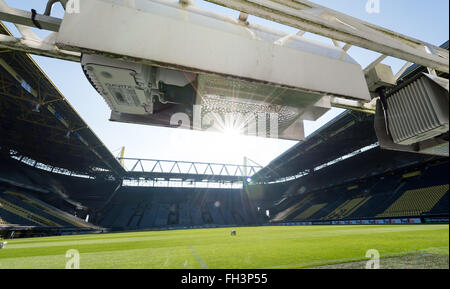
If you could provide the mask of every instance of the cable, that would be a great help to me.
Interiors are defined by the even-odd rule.
[[[49,0],[47,3],[47,5],[44,14],[46,16],[50,16],[52,8],[55,3],[60,2],[64,9],[66,8],[68,0]]]
[[[380,98],[380,101],[382,108],[385,120],[385,128],[388,136],[390,136],[389,124],[389,120],[387,114],[387,107],[386,92],[385,88],[380,87],[377,91]]]
[[[37,28],[42,29],[42,28],[39,22],[35,19],[37,14],[36,10],[34,9],[32,9],[32,11],[31,9],[32,15],[31,19],[33,23]]]

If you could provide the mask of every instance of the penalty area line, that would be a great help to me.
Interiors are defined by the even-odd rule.
[[[209,268],[203,260],[192,247],[192,246],[188,245],[190,246],[188,246],[193,255],[194,255],[204,270],[205,269],[209,269]]]

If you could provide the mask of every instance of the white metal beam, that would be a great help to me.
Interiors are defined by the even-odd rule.
[[[245,21],[248,13],[269,20],[300,29],[299,35],[309,32],[323,36],[331,39],[335,45],[342,47],[344,51],[348,51],[353,45],[381,53],[381,55],[365,69],[366,71],[390,56],[427,67],[431,71],[449,72],[449,52],[439,47],[366,22],[305,0],[205,0],[241,12],[240,19]],[[36,27],[31,18],[32,13],[12,8],[2,0],[0,0],[0,20],[15,23],[23,37],[19,38],[7,35],[0,35],[0,47],[12,50],[78,62],[80,61],[80,53],[60,49],[54,45],[54,40],[62,20],[57,18],[40,15],[36,15],[35,19],[43,29],[56,32],[45,39],[36,38],[34,32],[22,26]],[[333,106],[362,109],[372,111],[373,106],[367,104],[350,102],[336,98],[332,100]],[[289,41],[290,36],[277,41]],[[181,3],[190,1],[180,0]],[[407,65],[400,70],[405,70]]]
[[[387,56],[391,56],[424,66],[436,70],[449,73],[449,52],[439,47],[366,22],[305,0],[205,0],[216,4],[240,11],[242,16],[250,14],[257,16],[329,38],[335,41],[340,41],[346,43],[344,47],[346,51],[353,45],[381,53]],[[24,11],[9,7],[4,0],[0,0],[0,20],[9,21],[15,23],[34,27],[30,12]],[[45,30],[58,31],[62,19],[40,15],[36,15],[35,19]]]
[[[437,54],[438,54],[447,59],[449,58],[449,52],[445,49],[422,41],[399,33],[370,23],[350,16],[334,10],[325,7],[306,0],[270,0],[273,2],[281,3],[290,7],[298,9],[303,9],[300,7],[311,7],[323,9],[330,14],[334,15],[338,18],[348,19],[352,22],[356,22],[367,27],[380,32],[386,35],[397,39],[411,46],[420,48],[425,47],[429,47],[435,50]]]
[[[385,55],[381,55],[364,69],[364,72],[367,73],[380,63],[388,57]]]
[[[308,1],[300,0],[206,0],[206,1],[283,24],[349,44],[375,51],[387,56],[391,56],[447,73],[449,72],[448,51],[438,47],[368,23],[316,4]],[[432,47],[436,52],[436,54],[430,54],[425,51],[424,47]],[[311,9],[322,9],[321,13],[310,13]]]
[[[376,110],[376,98],[375,98],[370,102],[364,102],[355,100],[351,100],[337,97],[331,97],[330,99],[332,107],[339,108],[354,110],[372,114],[375,114]]]
[[[17,9],[9,7],[3,0],[0,0],[0,20],[3,21],[10,22],[15,24],[19,24],[27,26],[36,27],[36,26],[32,19],[32,13],[27,11]],[[61,24],[62,20],[58,18],[36,14],[34,19],[36,22],[42,29],[57,32]]]
[[[12,36],[0,34],[0,48],[10,49],[8,50],[16,51],[54,58],[65,60],[69,61],[80,62],[81,58],[81,54],[77,52],[73,52],[59,49],[52,43],[48,43],[42,40],[39,41],[34,39],[18,38]]]
[[[35,23],[31,19],[33,13],[9,7],[4,0],[0,0],[0,20],[1,20],[13,23],[16,27],[21,36],[20,38],[9,35],[0,34],[0,48],[27,53],[55,58],[71,61],[79,62],[81,58],[81,53],[63,50],[56,47],[55,42],[55,37],[57,32],[54,32],[44,39],[39,38],[30,27],[35,27]],[[43,29],[51,31],[58,31],[62,20],[57,18],[40,15],[37,14],[35,19]],[[0,21],[0,24],[7,32],[8,30]]]
[[[406,62],[402,67],[397,73],[395,76],[395,81],[397,81],[403,74],[411,65],[411,62]]]

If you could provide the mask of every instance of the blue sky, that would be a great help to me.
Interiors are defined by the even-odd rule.
[[[72,105],[98,136],[113,153],[117,155],[119,147],[126,146],[125,157],[137,157],[158,159],[234,163],[242,163],[243,157],[246,156],[264,166],[297,142],[240,136],[231,137],[218,134],[109,122],[110,110],[102,98],[91,86],[84,76],[80,64],[36,56],[35,59]],[[369,22],[433,44],[439,45],[448,40],[449,30],[449,0],[380,0],[380,14],[367,14],[365,7],[368,0],[313,0],[317,3]],[[13,7],[29,10],[33,8],[40,12],[44,11],[46,0],[5,0]],[[359,48],[353,48],[348,52],[364,67],[379,55]],[[341,109],[333,109],[316,122],[306,122],[305,127],[307,135],[340,113]],[[204,1],[196,0],[197,4],[202,8],[237,17],[239,13]],[[295,29],[250,16],[248,21],[279,29],[291,33],[297,33]],[[395,74],[405,62],[389,58],[383,62],[391,65]],[[64,11],[58,6],[54,11],[56,17],[62,17]],[[307,33],[305,37],[322,40],[321,38]],[[15,32],[11,25],[7,25],[11,30]],[[42,36],[46,34],[39,31],[38,34]]]

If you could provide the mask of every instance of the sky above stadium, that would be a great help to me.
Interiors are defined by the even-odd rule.
[[[242,164],[244,156],[264,166],[297,142],[233,135],[181,130],[131,124],[109,122],[110,109],[99,94],[94,89],[86,79],[79,63],[75,63],[42,57],[32,56],[86,122],[111,151],[116,156],[122,146],[126,146],[125,157],[132,157],[169,160],[178,160]],[[383,27],[439,46],[449,39],[449,0],[444,0],[380,0],[379,13],[369,13],[366,9],[367,0],[314,0],[313,2]],[[12,7],[29,10],[33,8],[42,13],[48,0],[5,0]],[[316,122],[305,121],[305,133],[309,135],[343,111],[339,109],[333,109]],[[359,48],[351,48],[349,54],[364,67],[374,60],[379,55]],[[196,0],[197,5],[202,8],[237,18],[239,12],[218,6],[204,1]],[[291,33],[297,33],[298,30],[251,16],[248,21]],[[391,65],[395,74],[403,65],[404,61],[389,58],[382,63]],[[63,10],[58,3],[54,10],[54,16],[63,18]],[[330,43],[332,42],[307,33],[305,37]],[[6,25],[16,35],[16,31],[12,25]],[[45,32],[37,31],[38,35],[45,36]]]

